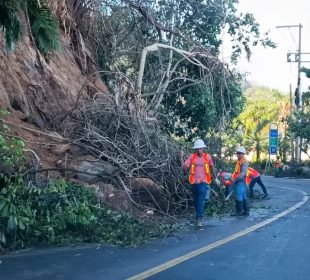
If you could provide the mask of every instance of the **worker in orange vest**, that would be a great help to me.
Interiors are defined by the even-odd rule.
[[[283,169],[283,163],[281,161],[279,156],[277,156],[277,160],[276,160],[274,165],[275,167],[275,172],[276,170],[275,174],[275,177],[279,177],[279,176]]]
[[[247,176],[249,176],[251,179],[249,186],[250,196],[250,198],[254,198],[254,191],[253,189],[255,184],[258,183],[261,187],[263,191],[264,194],[260,197],[263,199],[269,196],[268,195],[266,188],[261,179],[260,174],[258,171],[250,167],[248,167],[248,171]]]
[[[248,216],[249,214],[249,206],[246,194],[246,185],[249,179],[250,178],[245,175],[247,175],[248,167],[248,162],[245,157],[246,151],[244,147],[240,146],[236,151],[237,156],[238,160],[233,174],[232,175],[232,180],[231,184],[233,187],[235,191],[236,195],[236,213],[232,215],[239,216]]]
[[[182,150],[180,154],[182,167],[184,171],[189,170],[189,181],[191,185],[191,189],[193,197],[194,204],[196,217],[196,224],[198,227],[202,227],[202,222],[204,211],[204,205],[205,199],[209,197],[210,185],[212,181],[212,178],[215,179],[215,183],[220,186],[220,181],[217,179],[216,174],[214,167],[213,161],[210,155],[204,152],[204,148],[206,148],[204,141],[199,139],[194,142],[193,148],[195,152],[192,154],[184,161],[184,153]]]
[[[227,172],[221,171],[218,175],[218,177],[220,181],[225,188],[225,198],[229,196],[228,195],[232,192],[231,188],[231,184],[232,174]]]

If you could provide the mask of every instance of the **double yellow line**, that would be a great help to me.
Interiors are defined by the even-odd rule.
[[[179,257],[171,260],[158,266],[157,266],[126,279],[129,280],[138,280],[145,279],[177,265],[190,259],[207,252],[213,249],[223,245],[231,241],[243,236],[260,228],[286,215],[300,207],[307,202],[308,198],[308,194],[302,191],[298,190],[290,189],[292,188],[278,187],[284,189],[293,190],[299,192],[303,195],[303,199],[298,203],[284,211],[264,221],[236,233],[225,238],[193,251]]]

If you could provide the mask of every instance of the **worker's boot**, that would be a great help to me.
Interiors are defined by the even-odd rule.
[[[263,199],[267,198],[268,197],[268,193],[264,193],[263,196],[262,194],[260,198]]]
[[[231,214],[233,216],[241,216],[243,215],[242,210],[243,204],[242,206],[242,201],[235,201],[236,208],[236,212]]]
[[[196,226],[198,227],[202,227],[203,226],[202,222],[202,218],[197,218],[196,221]]]
[[[243,200],[243,216],[249,216],[249,204],[247,200]]]

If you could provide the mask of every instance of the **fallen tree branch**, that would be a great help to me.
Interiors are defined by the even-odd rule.
[[[145,66],[147,53],[150,52],[154,52],[159,50],[159,48],[168,49],[169,49],[181,55],[182,56],[191,63],[203,69],[208,69],[208,66],[203,63],[198,59],[197,60],[196,56],[205,57],[209,57],[206,53],[202,52],[191,52],[174,47],[172,45],[168,45],[159,43],[155,43],[155,44],[145,47],[142,51],[140,62],[140,65],[137,80],[136,87],[137,97],[140,98],[141,96],[141,92],[142,82]],[[171,77],[171,72],[170,75]]]
[[[22,177],[26,176],[28,174],[45,172],[50,171],[67,172],[71,172],[83,174],[92,176],[96,177],[105,178],[110,178],[110,175],[105,175],[97,173],[88,172],[86,171],[82,171],[74,169],[66,168],[44,168],[42,169],[30,169],[22,173]]]
[[[74,129],[70,136],[72,143],[77,144],[97,158],[112,163],[116,170],[114,175],[110,177],[114,185],[125,191],[136,202],[134,205],[148,209],[153,208],[157,211],[169,215],[183,204],[185,209],[187,206],[187,197],[188,193],[185,188],[182,171],[176,155],[178,154],[178,144],[176,143],[166,135],[160,132],[160,128],[157,122],[147,122],[147,113],[142,105],[136,114],[131,114],[128,105],[128,101],[122,94],[116,97],[112,94],[107,94],[103,95],[97,95],[95,99],[80,101],[77,109],[67,116],[70,123]],[[148,178],[157,187],[149,190],[148,186],[138,185],[133,186],[129,183],[132,178]],[[138,203],[143,195],[147,198],[147,202],[142,201]],[[140,192],[133,192],[132,187],[142,190]],[[178,200],[174,202],[170,200],[172,197]],[[115,102],[115,98],[118,98],[118,102]],[[156,189],[159,193],[153,193]]]
[[[34,129],[29,128],[15,123],[13,122],[7,121],[1,118],[0,117],[0,121],[2,121],[4,123],[20,128],[24,130],[25,130],[39,134],[47,136],[51,138],[52,138],[64,141],[69,141],[69,139],[66,139],[60,136],[58,136],[50,134]]]

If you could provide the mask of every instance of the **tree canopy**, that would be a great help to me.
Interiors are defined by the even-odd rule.
[[[142,80],[137,90],[153,115],[161,113],[169,118],[162,123],[168,124],[169,130],[178,135],[182,134],[189,138],[204,135],[209,129],[218,128],[239,114],[244,102],[240,85],[240,76],[218,58],[222,43],[222,34],[227,33],[232,40],[231,59],[234,64],[243,54],[250,58],[252,47],[260,44],[264,46],[276,47],[266,34],[260,34],[259,25],[252,14],[238,14],[237,9],[238,1],[206,0],[189,0],[141,1],[128,0],[110,1],[98,1],[96,13],[92,12],[93,16],[91,25],[85,30],[93,44],[99,64],[104,73],[103,77],[108,84],[115,85],[110,73],[121,72],[131,81],[136,81],[138,74],[143,64]],[[145,51],[145,61],[140,60],[141,54]]]
[[[242,143],[246,146],[249,151],[255,151],[255,160],[260,160],[262,152],[268,152],[269,126],[272,122],[278,125],[281,138],[280,140],[286,138],[286,122],[289,116],[289,96],[283,94],[280,91],[263,87],[253,87],[247,89],[245,93],[247,100],[243,111],[234,121],[233,128],[234,126],[234,131],[242,131],[243,138]],[[238,137],[240,140],[240,132]],[[285,147],[283,147],[284,151]]]
[[[231,56],[232,63],[236,63],[242,54],[250,58],[253,46],[261,45],[271,47],[276,47],[266,33],[261,33],[259,25],[252,14],[242,14],[237,12],[238,0],[162,0],[156,1],[118,0],[70,1],[66,2],[72,11],[72,16],[76,22],[76,27],[86,39],[87,44],[93,51],[102,74],[102,78],[112,91],[120,91],[130,102],[143,103],[148,109],[149,117],[156,116],[171,133],[191,138],[204,135],[211,130],[220,130],[241,112],[245,100],[240,86],[241,76],[219,58],[223,33],[228,34],[232,43]],[[24,11],[28,19],[34,39],[40,51],[45,54],[60,48],[60,37],[59,24],[48,7],[48,1],[40,0],[19,0],[7,1],[1,0],[0,5],[0,26],[4,29],[8,48],[12,49],[15,43],[21,36],[23,30],[19,11]]]

